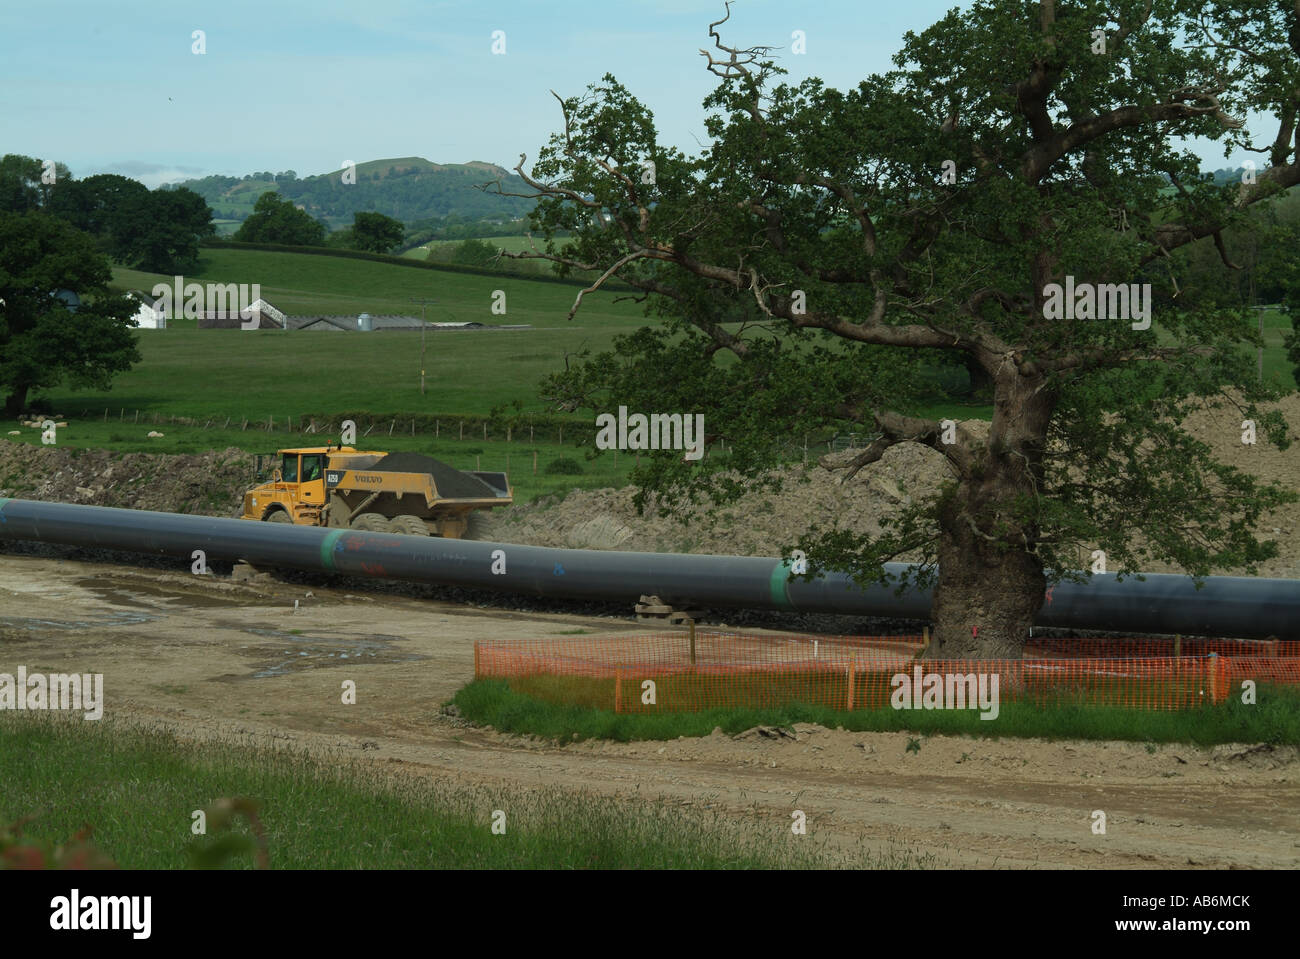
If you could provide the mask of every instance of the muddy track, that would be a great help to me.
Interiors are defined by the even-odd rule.
[[[791,810],[805,811],[811,833],[845,849],[909,850],[942,867],[1289,868],[1300,862],[1300,756],[1294,748],[1147,746],[1134,744],[921,737],[919,751],[909,751],[907,734],[855,733],[802,726],[774,740],[757,733],[665,742],[553,744],[476,728],[443,713],[441,707],[472,674],[475,639],[558,635],[576,629],[622,636],[646,627],[569,612],[543,613],[474,608],[424,598],[350,591],[346,586],[276,582],[251,587],[182,574],[12,553],[0,555],[0,670],[91,671],[105,674],[106,716],[114,720],[164,726],[189,739],[252,737],[256,742],[357,758],[394,777],[419,776],[494,787],[582,789],[636,802],[648,797],[722,812],[773,840],[788,834]],[[338,690],[344,678],[357,681],[358,705],[342,706]],[[1107,813],[1107,834],[1093,835],[1091,813]]]

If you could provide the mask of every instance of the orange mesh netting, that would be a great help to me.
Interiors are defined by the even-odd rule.
[[[1222,702],[1247,679],[1260,684],[1300,685],[1300,643],[1182,640],[1176,657],[1171,642],[1140,639],[1035,639],[1026,646],[1024,659],[970,661],[917,659],[924,647],[922,636],[835,638],[800,636],[771,637],[697,631],[693,644],[687,632],[659,635],[492,641],[475,644],[475,677],[507,679],[515,690],[543,699],[626,712],[693,711],[714,708],[762,708],[797,703],[840,709],[913,708],[988,708],[990,701],[1101,705],[1151,709],[1182,709]]]

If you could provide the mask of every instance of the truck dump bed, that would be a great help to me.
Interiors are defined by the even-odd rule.
[[[509,502],[512,498],[504,473],[480,472],[463,472],[433,458],[416,453],[401,452],[385,455],[380,458],[343,456],[331,459],[331,466],[325,470],[326,489],[331,492],[376,492],[401,496],[409,494],[423,495],[428,508],[453,501],[463,505],[502,505],[502,500]]]

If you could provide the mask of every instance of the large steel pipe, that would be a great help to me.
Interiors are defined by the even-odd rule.
[[[792,578],[788,564],[778,559],[560,549],[297,526],[154,512],[0,498],[0,540],[22,540],[173,556],[188,566],[195,550],[203,550],[208,560],[245,560],[253,564],[495,590],[531,596],[634,603],[641,594],[654,594],[673,604],[929,619],[931,592],[910,590],[897,598],[893,586],[857,586],[843,573],[810,581]],[[1036,625],[1122,631],[1252,638],[1300,639],[1300,581],[1234,577],[1210,577],[1198,591],[1190,577],[1147,573],[1144,581],[1098,574],[1085,584],[1062,583],[1052,589],[1036,620]],[[887,564],[890,573],[903,572],[906,564]]]

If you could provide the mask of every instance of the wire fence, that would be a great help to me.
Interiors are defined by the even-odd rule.
[[[770,708],[796,703],[845,710],[896,708],[997,709],[1001,703],[1108,706],[1158,710],[1176,710],[1219,705],[1248,681],[1300,687],[1300,643],[1246,643],[1229,640],[1188,640],[1178,655],[1170,655],[1172,644],[1140,639],[1035,641],[1018,660],[939,660],[919,658],[925,649],[923,636],[834,638],[818,637],[770,637],[700,631],[689,633],[627,637],[488,641],[475,644],[475,677],[507,679],[514,690],[548,701],[628,712],[693,711],[715,708]]]
[[[277,433],[337,439],[345,422],[351,422],[359,440],[399,436],[444,441],[526,443],[530,446],[544,444],[583,448],[591,445],[598,431],[594,423],[552,414],[525,415],[506,422],[490,415],[454,414],[376,414],[361,412],[322,414],[269,413],[263,418],[216,412],[189,416],[125,406],[81,409],[75,419],[125,425],[176,426],[206,430]],[[863,449],[879,436],[878,432],[826,435],[807,435],[780,445],[783,459],[789,462],[815,462],[821,455]],[[733,447],[724,437],[705,450],[706,458],[727,454]],[[53,418],[64,419],[70,414],[58,413]],[[31,414],[40,421],[46,414]],[[625,450],[625,455],[638,453],[634,450]]]

